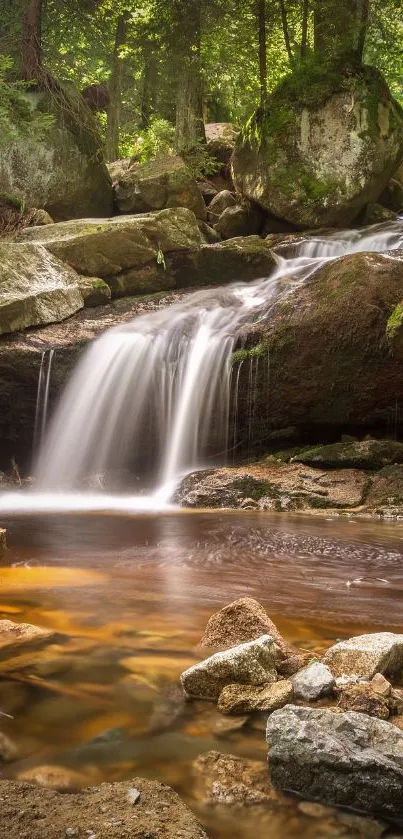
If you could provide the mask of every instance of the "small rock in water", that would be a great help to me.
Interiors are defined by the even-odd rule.
[[[323,661],[330,669],[334,676],[352,675],[373,677],[376,673],[387,674],[398,672],[403,669],[403,635],[386,632],[382,632],[354,637],[336,644],[329,649],[325,655]]]
[[[270,635],[280,648],[286,648],[286,643],[275,625],[268,616],[264,608],[254,598],[244,597],[234,601],[209,618],[205,632],[200,642],[200,646],[212,649],[223,650],[258,638],[264,635]]]
[[[244,713],[256,711],[262,711],[271,712],[282,707],[291,701],[293,697],[293,687],[291,682],[285,680],[259,687],[236,684],[226,686],[221,693],[218,702],[218,709],[223,713]]]
[[[276,674],[275,665],[280,651],[270,635],[264,635],[258,639],[233,647],[223,652],[217,653],[203,661],[191,667],[181,675],[182,686],[188,696],[196,698],[217,699],[225,686],[229,684],[237,684],[262,685],[276,681]]]
[[[222,717],[216,721],[212,730],[214,735],[218,737],[227,737],[232,733],[239,730],[245,726],[249,719],[249,715],[244,715],[242,716],[225,718]]]
[[[330,694],[335,686],[335,679],[328,667],[320,662],[313,662],[293,676],[292,681],[295,698],[307,701],[313,701]]]
[[[127,797],[130,803],[134,805],[139,801],[140,797],[140,791],[136,788],[130,788],[127,794]]]
[[[263,762],[241,758],[231,754],[222,754],[215,751],[211,751],[199,756],[193,765],[193,772],[196,778],[197,790],[198,797],[206,804],[240,805],[265,804],[280,797],[280,794],[273,789],[268,776],[267,767]]]
[[[403,733],[388,722],[355,712],[337,713],[327,709],[314,709],[289,705],[269,716],[267,727],[268,756],[271,779],[274,785],[326,803],[349,807],[387,818],[403,816],[403,801],[401,793],[403,781]]]
[[[371,683],[356,683],[358,684],[347,685],[338,689],[339,697],[339,707],[344,711],[354,711],[366,714],[381,719],[387,719],[390,712],[388,698],[382,695],[373,688]]]

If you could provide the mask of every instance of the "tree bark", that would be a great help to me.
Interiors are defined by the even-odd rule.
[[[175,141],[176,147],[179,152],[192,149],[200,143],[206,142],[203,114],[203,89],[201,65],[201,22],[202,0],[177,0],[176,4],[177,22],[177,33],[179,45],[178,56],[178,78],[176,112],[176,132]]]
[[[302,61],[306,56],[308,39],[308,31],[309,9],[309,0],[303,0],[302,19],[302,26],[301,49],[301,57]]]
[[[25,12],[22,24],[21,53],[21,57],[23,78],[28,81],[37,78],[40,73],[41,68],[42,48],[42,0],[27,0]]]
[[[288,57],[292,68],[294,63],[294,58],[292,50],[291,45],[288,26],[287,15],[284,0],[280,0],[280,8],[282,24],[284,39]]]
[[[144,61],[143,72],[143,81],[141,105],[141,126],[144,131],[150,126],[150,118],[156,109],[157,75],[157,61],[153,43],[148,39],[143,46],[143,57]]]
[[[106,157],[109,162],[116,160],[119,154],[119,144],[122,88],[123,62],[121,56],[121,49],[125,44],[127,36],[127,22],[128,18],[127,14],[121,14],[118,19],[116,29],[114,50],[112,62],[112,70],[109,82],[109,88],[110,100],[107,112],[106,147]]]
[[[315,52],[323,59],[339,65],[351,63],[356,64],[361,62],[363,46],[364,42],[369,10],[369,0],[363,4],[363,0],[316,0],[315,5],[314,23],[315,31]]]
[[[267,100],[267,53],[266,30],[266,0],[258,0],[257,5],[258,27],[259,53],[260,92],[260,102],[262,109],[265,105]]]

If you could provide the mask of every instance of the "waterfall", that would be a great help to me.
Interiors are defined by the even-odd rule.
[[[54,349],[42,352],[38,382],[36,406],[33,444],[34,456],[43,444],[47,424],[48,412],[49,394],[52,366],[54,355]]]
[[[403,222],[399,220],[357,231],[338,231],[330,235],[317,235],[291,246],[292,257],[277,256],[277,265],[269,278],[196,292],[168,308],[145,315],[105,333],[88,348],[67,386],[40,451],[36,466],[37,486],[42,491],[70,491],[80,489],[86,476],[119,469],[143,458],[151,452],[158,466],[155,470],[152,489],[162,501],[169,499],[176,481],[185,472],[201,466],[207,450],[223,452],[228,448],[228,424],[230,405],[231,356],[241,327],[267,317],[271,307],[299,285],[308,281],[324,263],[346,254],[361,251],[389,251],[403,246]],[[44,427],[44,410],[40,428]]]

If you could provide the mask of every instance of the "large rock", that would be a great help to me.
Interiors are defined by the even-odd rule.
[[[217,653],[203,661],[191,667],[180,676],[183,689],[188,696],[198,698],[217,699],[225,686],[231,684],[262,685],[276,681],[276,661],[280,655],[280,650],[270,635],[264,635],[258,639],[232,648],[226,651]]]
[[[280,648],[286,648],[286,644],[275,624],[271,621],[262,605],[252,598],[244,597],[236,600],[215,613],[209,618],[205,632],[200,642],[200,646],[212,649],[223,650],[258,638],[267,634],[271,636]]]
[[[323,709],[316,710],[289,705],[269,716],[267,727],[268,756],[271,778],[274,785],[325,802],[349,807],[387,817],[401,817],[403,813],[401,790],[403,779],[403,732],[389,723],[356,712],[338,713]]]
[[[373,677],[376,673],[387,674],[398,673],[403,670],[403,635],[396,634],[389,632],[382,632],[357,636],[333,645],[325,654],[323,661],[329,668],[334,676],[352,675]]]
[[[25,329],[31,326],[60,321],[68,317],[83,307],[84,302],[80,287],[80,279],[74,270],[49,253],[42,246],[31,244],[14,244],[3,242],[0,246],[0,334]]]
[[[206,123],[205,129],[207,144],[207,150],[210,155],[217,160],[218,164],[221,164],[221,171],[225,171],[230,162],[234,148],[236,139],[239,133],[239,129],[232,123]]]
[[[45,131],[41,140],[25,136],[14,140],[0,149],[0,191],[12,194],[22,199],[27,206],[46,209],[53,219],[58,221],[89,216],[99,217],[111,215],[113,208],[113,197],[111,181],[100,151],[102,144],[94,118],[81,96],[71,85],[64,84],[58,91],[31,91],[26,94],[30,109],[40,115],[47,114],[54,119],[50,129]]]
[[[243,202],[241,206],[229,207],[224,210],[215,226],[215,230],[226,240],[240,236],[247,236],[259,234],[263,223],[263,214],[257,205],[252,205],[251,202]]]
[[[68,836],[77,837],[91,836],[100,838],[107,837],[156,837],[162,836],[166,839],[207,839],[206,834],[191,812],[170,787],[151,780],[136,778],[129,781],[112,784],[105,783],[97,787],[90,787],[78,793],[65,794],[52,790],[6,780],[1,782],[2,813],[2,825],[4,834],[10,837],[29,837],[33,839],[63,839]]]
[[[322,71],[319,83],[296,74],[285,79],[271,97],[264,112],[260,109],[244,128],[237,142],[232,160],[233,179],[238,190],[276,216],[300,227],[343,226],[352,221],[366,204],[376,200],[388,182],[402,156],[403,146],[403,112],[392,97],[379,71],[366,67],[356,74],[343,75]]]
[[[118,164],[114,162],[111,173],[114,179],[113,183],[116,203],[120,213],[141,213],[175,207],[185,207],[194,212],[196,216],[202,219],[206,218],[206,207],[198,185],[189,168],[180,157],[166,156],[146,163],[140,164],[134,161],[119,171]]]
[[[301,452],[293,458],[293,461],[302,463],[313,467],[330,468],[352,468],[374,470],[393,464],[403,463],[403,443],[392,440],[369,440],[360,441],[340,442],[334,444],[309,448]]]

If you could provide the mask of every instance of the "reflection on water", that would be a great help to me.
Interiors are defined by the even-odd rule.
[[[337,638],[381,628],[403,629],[401,606],[403,571],[401,560],[403,525],[332,519],[312,519],[243,512],[178,512],[142,517],[84,515],[10,519],[7,523],[9,549],[3,561],[0,617],[46,625],[60,632],[45,649],[25,650],[0,663],[0,709],[14,718],[3,718],[2,728],[18,746],[18,759],[8,764],[3,775],[29,777],[35,767],[54,765],[79,773],[79,783],[85,785],[105,779],[118,780],[138,775],[161,778],[177,788],[200,813],[214,837],[234,836],[234,825],[226,811],[214,811],[214,816],[200,809],[190,771],[193,759],[209,749],[263,759],[266,751],[261,721],[223,737],[217,733],[217,713],[209,703],[184,703],[176,686],[180,672],[198,659],[195,648],[209,614],[236,597],[248,594],[259,598],[288,640],[314,653],[324,649]],[[237,816],[236,836],[248,837],[257,832],[270,839],[356,834],[338,832],[298,812],[294,804],[292,810]]]

